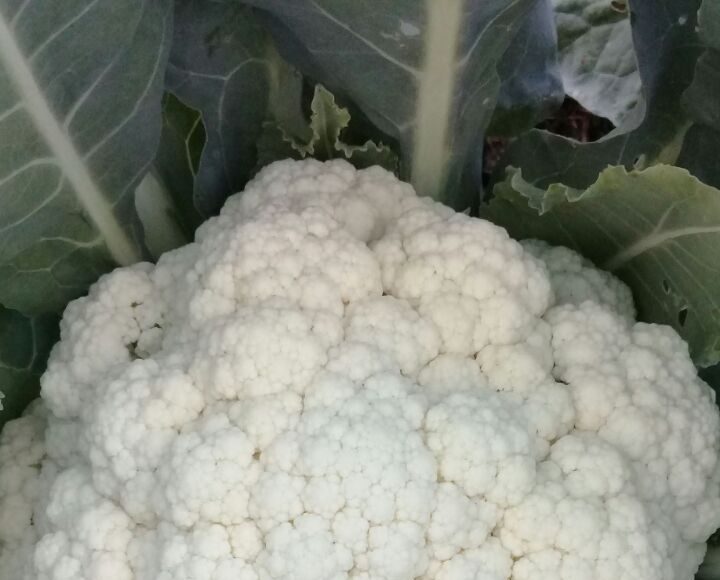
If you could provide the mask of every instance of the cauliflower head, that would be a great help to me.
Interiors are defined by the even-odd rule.
[[[697,377],[685,344],[670,328],[634,322],[629,290],[569,250],[513,241],[503,229],[416,196],[412,188],[379,168],[357,171],[346,162],[284,161],[269,166],[198,231],[195,243],[164,255],[156,265],[141,264],[109,273],[67,308],[42,386],[42,399],[4,429],[0,443],[0,580],[690,580],[704,556],[706,539],[720,524],[720,419],[711,390]]]

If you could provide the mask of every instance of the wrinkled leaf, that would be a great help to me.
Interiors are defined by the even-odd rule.
[[[27,317],[19,313],[0,306],[0,391],[5,395],[0,400],[0,428],[9,420],[20,415],[27,405],[39,394],[39,378],[44,370],[47,357],[52,346],[58,338],[59,332],[57,316],[45,315],[35,318]]]
[[[560,64],[565,92],[590,112],[608,119],[617,126],[635,106],[640,98],[641,84],[633,43],[630,21],[627,11],[618,8],[616,4],[607,0],[554,0],[560,52]]]
[[[498,72],[501,82],[496,109],[487,132],[491,135],[512,135],[531,128],[561,104],[565,94],[562,83],[557,55],[557,41],[552,0],[536,0],[532,8],[524,18],[513,40],[506,50],[498,65]]]
[[[701,52],[695,27],[699,0],[633,0],[631,4],[633,40],[642,84],[643,100],[625,117],[624,124],[598,142],[584,143],[542,131],[533,130],[517,139],[509,148],[502,166],[511,165],[521,168],[525,179],[541,188],[560,181],[571,187],[582,188],[588,187],[597,180],[597,176],[607,165],[622,165],[629,169],[634,166],[645,167],[654,163],[672,163],[677,160],[690,122],[683,109],[682,97],[693,78],[693,65]]]
[[[349,125],[350,115],[347,110],[338,106],[333,95],[323,87],[318,85],[315,90],[314,97],[311,106],[312,111],[310,125],[312,137],[305,147],[305,151],[308,155],[326,159],[331,159],[338,152],[341,142],[341,133]]]
[[[277,124],[273,122],[268,121],[265,125],[261,136],[258,141],[257,148],[257,163],[256,172],[262,168],[276,161],[286,159],[302,159],[303,157],[301,150],[304,146],[301,141],[301,146],[296,145],[295,140]]]
[[[467,203],[458,186],[471,153],[489,122],[500,86],[495,67],[534,1],[490,2],[483,0],[449,0],[445,2],[386,2],[377,0],[247,0],[251,4],[268,11],[278,19],[271,27],[282,54],[307,74],[326,85],[332,91],[355,102],[379,129],[399,141],[403,155],[403,173],[422,195],[432,195],[449,203],[464,207]]]
[[[182,102],[201,113],[206,137],[206,141],[194,182],[193,203],[199,214],[205,217],[216,214],[228,196],[242,189],[254,170],[257,162],[256,144],[261,134],[270,95],[270,75],[275,64],[265,31],[253,16],[252,10],[235,2],[209,2],[205,0],[188,0],[176,3],[174,43],[168,67],[167,88]]]
[[[171,20],[169,0],[71,0],[60,2],[54,0],[0,1],[0,280],[0,301],[9,307],[28,312],[56,310],[83,291],[103,272],[118,264],[128,264],[140,258],[143,251],[137,237],[133,193],[154,155],[160,131],[160,103]]]
[[[390,171],[396,172],[398,168],[398,157],[389,146],[375,143],[369,140],[359,145],[349,144],[343,141],[343,134],[350,125],[351,116],[348,110],[338,105],[333,94],[320,85],[317,84],[311,104],[311,114],[309,124],[303,126],[300,134],[295,134],[292,129],[284,127],[281,123],[269,123],[261,143],[261,157],[263,164],[290,157],[298,159],[309,157],[321,160],[340,158],[346,159],[359,169],[379,165]]]
[[[524,180],[519,169],[510,169],[505,181],[494,187],[495,198],[483,210],[483,215],[506,228],[515,238],[539,238],[556,245],[564,245],[577,250],[600,266],[615,273],[631,287],[640,316],[643,320],[672,325],[689,344],[695,362],[704,367],[720,361],[720,255],[716,250],[720,242],[720,191],[702,183],[684,170],[676,167],[658,165],[641,171],[627,171],[622,167],[611,167],[602,172],[595,184],[585,190],[572,189],[561,184],[553,184],[545,190],[536,187]]]

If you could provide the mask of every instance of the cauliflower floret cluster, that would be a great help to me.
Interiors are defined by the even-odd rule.
[[[569,249],[561,246],[551,246],[539,240],[525,240],[521,242],[525,250],[543,261],[547,268],[555,294],[555,302],[577,304],[591,300],[607,306],[619,314],[631,319],[635,318],[635,310],[631,293],[628,287],[608,272],[595,268],[591,262]]]
[[[0,443],[0,580],[690,580],[702,559],[707,538],[720,524],[720,420],[711,390],[698,379],[683,341],[667,327],[635,323],[628,289],[569,250],[515,242],[500,228],[416,196],[412,188],[379,168],[357,171],[345,162],[286,161],[269,166],[198,231],[196,242],[162,257],[159,262],[115,270],[68,308],[42,384],[42,401],[4,429]]]

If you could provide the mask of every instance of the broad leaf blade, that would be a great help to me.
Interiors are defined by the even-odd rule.
[[[44,370],[47,357],[52,346],[58,338],[59,333],[57,316],[45,315],[35,318],[27,317],[19,313],[0,306],[0,391],[4,396],[0,401],[0,430],[7,421],[20,415],[27,405],[39,394],[39,378]]]
[[[168,0],[74,0],[59,2],[52,0],[0,1],[0,280],[0,301],[13,308],[32,312],[56,310],[83,291],[99,274],[117,264],[127,264],[139,259],[143,253],[137,238],[133,193],[153,157],[159,134],[159,109],[171,17]]]
[[[205,0],[189,0],[176,3],[174,41],[169,63],[167,79],[168,89],[187,105],[201,113],[206,135],[206,141],[194,184],[194,205],[204,218],[218,213],[228,195],[241,190],[256,168],[257,160],[256,144],[261,135],[270,96],[270,72],[274,64],[265,31],[253,16],[251,9],[234,2],[209,2]]]
[[[556,182],[562,182],[571,187],[584,188],[592,184],[603,169],[609,165],[622,165],[629,169],[638,164],[642,167],[658,162],[674,162],[678,157],[685,134],[690,124],[682,106],[682,95],[693,79],[693,67],[701,51],[696,32],[697,9],[701,0],[632,0],[630,6],[632,13],[633,39],[642,85],[643,98],[636,108],[626,116],[622,126],[598,142],[584,143],[542,131],[534,130],[519,138],[509,147],[504,163],[522,168],[524,177],[533,184],[544,187]]]
[[[389,2],[373,0],[249,0],[251,4],[272,12],[286,27],[276,38],[284,55],[340,96],[348,96],[385,133],[398,140],[402,148],[405,176],[411,180],[419,192],[464,207],[468,200],[462,198],[459,185],[471,152],[490,120],[500,85],[496,66],[533,1],[489,2],[482,0],[415,1]]]
[[[706,49],[698,61],[696,68],[695,77],[685,96],[688,107],[694,119],[700,123],[720,131],[720,3],[716,0],[703,0],[698,16],[699,36]]]
[[[699,35],[705,49],[697,63],[693,82],[684,95],[684,102],[688,115],[695,124],[686,132],[676,164],[687,169],[702,181],[720,189],[720,165],[717,161],[720,148],[720,4],[715,0],[704,0],[698,15]]]
[[[559,41],[562,78],[566,93],[590,112],[610,120],[615,125],[621,125],[627,115],[639,101],[641,94],[641,84],[632,37],[632,31],[629,16],[608,0],[554,0]]]
[[[557,55],[558,48],[552,0],[535,0],[533,7],[524,18],[514,38],[503,55],[498,65],[498,72],[501,82],[496,108],[490,126],[487,131],[489,135],[515,135],[534,126],[562,103],[565,95]]]
[[[643,320],[672,325],[689,344],[695,361],[703,367],[720,361],[720,255],[716,250],[720,242],[720,191],[704,184],[681,168],[659,165],[644,170],[627,172],[623,167],[611,167],[602,172],[596,182],[586,190],[577,190],[555,183],[545,190],[535,187],[524,180],[519,170],[509,169],[507,179],[495,187],[495,198],[483,210],[483,215],[506,228],[515,238],[542,238],[552,244],[567,246],[577,250],[600,266],[613,271],[632,288],[640,316]]]

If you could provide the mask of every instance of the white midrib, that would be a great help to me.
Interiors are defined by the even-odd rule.
[[[3,15],[0,13],[0,62],[7,72],[37,130],[58,162],[57,164],[72,187],[80,204],[104,238],[109,251],[115,261],[121,265],[127,265],[137,262],[141,258],[134,245],[113,213],[110,203],[94,180],[70,137],[62,128],[55,115],[49,106],[16,40],[12,30]]]
[[[457,73],[456,58],[458,50],[463,11],[464,0],[426,0],[427,24],[425,47],[425,59],[418,92],[417,119],[413,150],[413,163],[410,180],[420,195],[436,197],[443,192],[440,191],[446,175],[449,150],[448,146],[450,123],[453,107],[453,92],[456,87],[455,77]]]
[[[607,270],[613,271],[621,267],[628,262],[638,256],[644,253],[662,245],[674,239],[687,236],[715,233],[720,233],[720,226],[691,226],[673,230],[669,230],[662,232],[653,232],[637,241],[625,249],[619,252],[608,260],[602,267]]]

